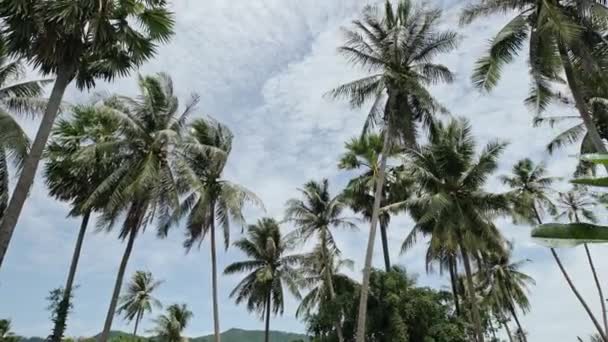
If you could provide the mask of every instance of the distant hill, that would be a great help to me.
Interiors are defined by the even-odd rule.
[[[221,336],[222,342],[264,342],[264,331],[254,330],[231,329],[222,333]],[[270,342],[284,342],[309,341],[309,339],[306,335],[275,331],[270,331]],[[190,337],[189,342],[213,342],[213,335],[204,336],[192,338]],[[110,334],[110,339],[113,339],[123,337],[130,337],[131,334],[119,331],[112,331]],[[28,337],[30,338],[21,337],[20,342],[45,342],[44,338],[36,337]],[[91,338],[96,340],[99,335],[99,334]]]

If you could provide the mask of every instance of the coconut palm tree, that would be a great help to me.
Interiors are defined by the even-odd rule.
[[[507,144],[497,141],[488,143],[477,157],[475,152],[476,146],[470,125],[465,119],[453,120],[446,124],[438,122],[428,144],[415,149],[407,149],[406,154],[409,171],[420,187],[414,190],[418,195],[407,201],[417,225],[403,244],[409,245],[414,242],[418,233],[430,234],[429,250],[436,250],[442,244],[459,251],[464,265],[468,306],[472,315],[476,339],[479,342],[484,340],[479,309],[476,304],[471,259],[483,251],[503,251],[504,241],[500,232],[492,222],[496,216],[509,214],[509,205],[505,195],[486,192],[484,187],[487,180],[497,168],[497,160]]]
[[[346,151],[342,156],[338,165],[340,169],[349,170],[362,169],[363,173],[351,180],[344,192],[344,199],[355,213],[361,213],[366,220],[371,221],[374,199],[373,193],[376,180],[373,175],[377,175],[379,158],[382,150],[383,140],[381,136],[374,133],[361,136],[353,138],[345,144]],[[392,167],[386,171],[384,188],[382,196],[381,209],[379,223],[385,265],[385,269],[388,273],[391,268],[387,231],[391,215],[399,212],[401,208],[396,208],[397,203],[403,203],[408,195],[409,182],[402,175],[398,168]],[[394,147],[386,158],[393,159],[399,155],[398,150]],[[389,211],[389,207],[396,207]]]
[[[501,177],[503,183],[511,188],[509,195],[513,208],[513,215],[516,222],[535,224],[543,224],[542,218],[546,210],[552,215],[557,213],[557,208],[548,195],[552,192],[551,186],[558,178],[548,176],[545,167],[541,164],[536,166],[530,159],[525,159],[515,164],[512,171],[512,175]],[[601,327],[588,305],[574,284],[555,249],[550,245],[550,250],[552,255],[570,288],[581,303],[589,316],[597,328],[601,331]]]
[[[342,216],[342,212],[347,208],[343,197],[339,195],[332,198],[329,192],[329,184],[327,179],[323,179],[321,182],[309,181],[300,191],[304,199],[288,199],[285,219],[296,226],[296,236],[303,242],[310,241],[315,236],[318,240],[315,249],[318,269],[328,292],[329,300],[334,301],[336,297],[335,289],[333,283],[334,259],[339,257],[341,253],[332,233],[332,228],[339,228],[356,229],[355,225],[349,218]],[[336,332],[339,342],[344,341],[340,317],[335,324]]]
[[[174,93],[171,78],[166,74],[161,73],[153,76],[139,76],[138,81],[140,94],[137,98],[114,96],[106,99],[107,115],[120,123],[120,134],[115,141],[92,145],[83,150],[80,155],[84,162],[93,162],[97,151],[103,151],[113,155],[119,166],[90,195],[83,207],[91,207],[103,200],[104,206],[97,225],[110,231],[114,227],[117,220],[124,219],[120,228],[119,238],[127,241],[117,276],[100,341],[107,341],[115,312],[126,268],[137,236],[158,217],[165,217],[173,210],[179,206],[180,186],[177,181],[178,175],[175,164],[180,160],[180,151],[192,148],[184,139],[188,116],[195,110],[196,97],[180,111],[179,102]]]
[[[103,113],[106,109],[89,105],[79,105],[71,108],[71,116],[67,119],[61,119],[56,124],[45,154],[46,161],[44,171],[45,179],[50,195],[62,201],[70,202],[72,207],[70,216],[81,216],[81,223],[70,265],[66,284],[63,290],[64,299],[59,305],[60,309],[52,335],[60,341],[62,337],[67,319],[69,303],[71,296],[79,260],[90,217],[94,209],[99,209],[104,205],[97,202],[95,207],[83,207],[89,196],[117,166],[113,157],[98,149],[92,163],[88,159],[85,163],[78,157],[81,150],[92,144],[106,144],[116,139],[119,127],[118,121]]]
[[[232,291],[230,295],[239,304],[246,301],[248,311],[257,313],[265,319],[265,342],[269,342],[270,317],[271,313],[282,314],[284,310],[284,286],[297,298],[300,299],[299,286],[299,275],[294,266],[299,263],[301,256],[286,254],[294,248],[294,240],[282,236],[279,225],[273,218],[262,218],[254,225],[249,226],[246,233],[247,237],[240,239],[233,244],[245,254],[250,259],[233,263],[225,268],[224,274],[231,274],[249,272]]]
[[[0,262],[1,266],[20,214],[32,184],[48,138],[50,134],[66,88],[73,80],[80,89],[94,87],[96,79],[101,78],[109,82],[119,76],[125,76],[155,55],[158,44],[167,42],[173,33],[174,19],[165,0],[155,0],[113,1],[100,12],[97,1],[83,0],[60,0],[51,2],[34,0],[0,0],[0,19],[3,24],[2,31],[8,53],[21,57],[44,75],[56,75],[55,82],[39,128],[29,153],[23,164],[23,168],[8,205],[4,219],[0,223]]]
[[[338,49],[351,63],[370,73],[371,75],[340,86],[331,92],[332,97],[348,99],[353,107],[360,107],[369,100],[373,100],[373,105],[363,130],[365,134],[374,124],[380,124],[384,139],[377,172],[369,237],[364,266],[356,342],[364,342],[367,302],[374,244],[382,197],[382,192],[388,155],[393,145],[402,144],[412,145],[416,139],[419,123],[426,127],[431,125],[435,113],[443,109],[428,92],[426,86],[440,81],[452,82],[452,75],[447,67],[432,62],[434,57],[441,53],[448,52],[456,47],[456,33],[449,31],[437,31],[437,23],[441,16],[441,12],[435,9],[431,10],[416,6],[409,0],[400,0],[396,8],[387,0],[381,14],[377,7],[367,6],[363,13],[363,19],[353,21],[354,30],[345,30],[346,44]]]
[[[119,307],[117,313],[124,313],[124,319],[130,322],[135,320],[133,335],[137,337],[137,332],[138,326],[143,317],[146,312],[151,313],[153,308],[154,307],[159,308],[163,307],[160,301],[152,296],[152,294],[163,282],[154,280],[151,272],[140,271],[136,271],[127,287],[127,292],[120,299]]]
[[[42,80],[34,81],[23,80],[25,69],[23,61],[18,59],[10,60],[5,44],[0,41],[0,223],[3,219],[9,200],[9,175],[10,163],[16,170],[21,171],[25,159],[29,151],[30,141],[26,134],[15,119],[15,115],[30,115],[39,113],[46,103],[41,97],[43,90],[43,86],[47,81]]]
[[[167,313],[161,315],[156,319],[154,321],[156,326],[152,331],[158,338],[160,341],[167,342],[181,342],[185,339],[180,335],[188,325],[193,315],[193,313],[188,309],[186,304],[174,304],[167,307]]]
[[[214,321],[214,336],[216,342],[220,341],[219,303],[218,294],[216,244],[216,229],[220,228],[224,239],[225,248],[229,248],[230,240],[230,221],[245,226],[245,220],[242,212],[246,203],[251,203],[258,207],[263,208],[262,203],[254,193],[242,186],[227,180],[222,177],[232,145],[233,136],[229,129],[223,125],[212,120],[197,119],[191,124],[188,147],[182,154],[183,163],[180,168],[180,176],[184,181],[187,193],[180,205],[162,224],[160,232],[161,236],[166,236],[170,227],[178,224],[183,217],[187,216],[187,239],[184,244],[188,251],[195,245],[200,245],[208,233],[211,249],[213,313]]]
[[[16,342],[20,340],[20,338],[14,335],[15,334],[11,332],[11,321],[6,319],[0,319],[0,341],[7,342]]]

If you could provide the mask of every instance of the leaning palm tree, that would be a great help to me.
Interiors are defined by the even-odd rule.
[[[189,103],[183,111],[179,111],[179,101],[174,94],[172,81],[167,74],[162,73],[152,76],[139,76],[140,95],[135,98],[120,96],[109,97],[106,101],[107,115],[120,123],[120,134],[115,141],[88,146],[79,156],[83,161],[92,163],[99,150],[113,155],[119,165],[92,193],[83,205],[86,209],[98,203],[105,203],[98,224],[101,228],[112,229],[119,219],[123,219],[118,238],[127,241],[122,259],[118,271],[103,330],[100,337],[101,342],[107,341],[118,301],[126,268],[137,236],[142,233],[145,227],[153,222],[156,217],[163,217],[179,206],[180,186],[177,181],[178,176],[175,165],[180,159],[179,151],[189,148],[184,139],[187,119],[195,107],[196,101]]]
[[[136,271],[127,287],[127,292],[120,299],[119,307],[117,313],[124,313],[124,319],[130,322],[134,320],[134,328],[133,335],[137,337],[137,332],[138,326],[143,317],[146,312],[151,313],[153,308],[154,307],[159,308],[163,307],[160,301],[152,296],[152,294],[162,283],[162,281],[156,281],[150,272],[140,271]]]
[[[282,314],[284,310],[284,285],[296,298],[300,299],[299,288],[299,275],[294,266],[299,263],[300,255],[286,255],[294,246],[294,241],[281,235],[279,224],[272,218],[262,218],[254,225],[250,225],[247,230],[247,237],[237,241],[233,244],[250,258],[246,260],[233,263],[225,269],[224,274],[231,274],[249,272],[232,291],[230,295],[239,304],[246,301],[247,309],[251,312],[255,312],[265,319],[265,342],[269,342],[270,320],[271,313]]]
[[[300,191],[304,199],[288,199],[285,219],[296,226],[296,235],[302,242],[311,241],[311,237],[316,237],[318,242],[315,248],[315,254],[317,258],[320,274],[328,291],[329,301],[334,301],[336,297],[335,289],[333,283],[333,260],[341,254],[332,232],[332,228],[341,228],[356,229],[356,225],[348,218],[341,215],[347,207],[342,196],[331,197],[329,190],[329,184],[327,179],[323,179],[321,182],[309,181]],[[343,342],[344,338],[342,330],[341,318],[338,318],[335,324],[336,331],[339,342]]]
[[[227,180],[222,177],[232,145],[233,135],[227,127],[212,120],[197,119],[190,125],[190,135],[187,141],[187,148],[181,153],[183,162],[180,166],[180,177],[183,181],[187,192],[180,206],[162,223],[160,232],[161,236],[166,236],[170,227],[178,224],[183,217],[187,216],[187,239],[184,244],[188,251],[195,245],[200,245],[208,233],[211,249],[213,314],[214,322],[214,337],[216,342],[220,341],[219,303],[218,292],[216,244],[216,229],[220,228],[224,239],[224,245],[227,250],[230,243],[230,225],[231,221],[244,227],[245,223],[243,212],[245,204],[249,202],[263,209],[262,203],[254,193],[242,186]]]
[[[369,100],[373,100],[373,105],[363,130],[365,134],[374,124],[380,124],[383,135],[383,144],[377,172],[369,236],[364,267],[357,326],[356,342],[363,342],[365,334],[367,302],[374,244],[382,197],[382,192],[388,155],[394,145],[402,144],[413,145],[416,139],[419,123],[428,128],[432,123],[434,114],[442,109],[425,87],[439,81],[452,82],[452,75],[447,67],[432,62],[433,58],[439,54],[453,50],[456,46],[456,33],[449,31],[437,31],[437,23],[441,16],[441,10],[430,10],[416,6],[409,0],[400,0],[396,8],[387,0],[382,14],[377,7],[368,6],[364,11],[362,20],[353,21],[354,30],[345,30],[346,42],[339,50],[352,64],[359,66],[371,75],[338,87],[331,92],[332,97],[348,99],[353,107],[360,107]]]
[[[542,164],[536,166],[530,159],[524,159],[516,164],[513,168],[512,175],[501,177],[503,183],[512,189],[509,194],[510,200],[513,204],[513,215],[516,222],[523,222],[531,224],[543,224],[542,219],[546,209],[552,215],[557,213],[557,208],[548,195],[552,192],[551,186],[558,178],[547,176],[547,172]],[[550,246],[551,253],[566,281],[570,288],[584,308],[597,329],[601,332],[602,330],[601,325],[576,287],[561,260],[554,247]]]
[[[0,223],[0,268],[3,261],[25,201],[31,187],[48,138],[50,134],[65,91],[70,83],[75,82],[77,87],[81,89],[94,87],[96,79],[101,78],[109,82],[119,76],[126,76],[155,55],[159,43],[167,42],[173,33],[174,19],[165,0],[155,0],[113,1],[100,12],[97,1],[83,0],[64,0],[50,1],[28,0],[0,0],[0,20],[2,24],[2,35],[9,53],[23,58],[44,75],[55,75],[56,79],[41,123],[31,148],[23,164],[23,168],[8,205],[4,219]]]
[[[61,341],[67,319],[69,300],[72,296],[72,291],[83,244],[90,217],[94,209],[100,209],[104,203],[96,203],[95,207],[83,207],[89,196],[117,166],[113,157],[104,151],[98,150],[92,162],[88,161],[84,162],[78,157],[80,152],[92,144],[104,144],[112,142],[117,136],[119,127],[118,121],[103,113],[106,109],[89,105],[72,106],[69,119],[61,119],[56,124],[45,154],[46,161],[44,172],[46,183],[51,196],[59,200],[70,202],[72,209],[68,215],[82,218],[73,253],[67,278],[63,293],[64,297],[59,307],[52,336]]]
[[[188,325],[193,315],[193,313],[188,309],[186,304],[174,304],[167,307],[167,314],[163,314],[153,321],[157,325],[152,331],[161,342],[183,342],[184,338],[181,334]]]
[[[479,309],[476,304],[471,259],[482,251],[503,251],[504,241],[500,232],[493,223],[493,219],[499,215],[507,215],[509,211],[508,201],[505,195],[486,192],[484,187],[487,180],[497,168],[498,159],[507,144],[497,141],[488,143],[477,157],[476,146],[470,125],[465,119],[458,119],[445,124],[438,122],[428,144],[415,149],[408,149],[406,153],[409,171],[419,185],[419,189],[413,189],[418,195],[408,200],[408,206],[417,224],[403,244],[408,246],[415,242],[417,234],[421,233],[430,236],[429,248],[432,253],[442,245],[449,246],[460,253],[465,270],[466,290],[468,306],[472,316],[476,342],[480,342],[484,340]]]

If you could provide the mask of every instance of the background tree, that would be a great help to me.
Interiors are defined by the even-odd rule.
[[[430,10],[414,6],[409,0],[400,0],[395,8],[388,0],[381,15],[376,7],[365,7],[362,20],[353,21],[354,30],[345,30],[346,44],[338,50],[353,64],[361,67],[371,75],[338,87],[331,92],[334,97],[347,98],[354,107],[360,107],[368,100],[373,99],[374,103],[363,130],[364,134],[375,124],[380,124],[384,139],[377,173],[369,236],[364,267],[359,316],[359,330],[355,341],[363,342],[365,333],[368,289],[376,230],[379,217],[388,154],[394,145],[400,144],[413,145],[416,139],[419,122],[428,128],[432,123],[435,112],[442,109],[427,90],[426,86],[440,81],[452,82],[452,75],[447,67],[431,62],[436,55],[453,50],[456,45],[456,33],[449,31],[437,31],[437,23],[442,13],[438,10]]]
[[[66,88],[75,79],[77,89],[92,88],[97,77],[109,81],[118,76],[125,76],[155,55],[158,44],[168,41],[173,32],[174,20],[165,0],[112,1],[100,11],[98,2],[87,0],[60,0],[56,1],[20,0],[1,0],[0,5],[0,18],[3,22],[2,33],[6,41],[6,48],[9,53],[21,57],[44,75],[56,75],[55,82],[39,128],[11,198],[4,218],[0,223],[0,262],[1,266],[17,222],[33,181],[48,138],[50,134]]]
[[[265,342],[269,342],[270,320],[271,312],[275,314],[283,314],[285,298],[283,287],[287,288],[291,294],[300,300],[299,285],[299,274],[295,267],[301,257],[297,255],[286,255],[294,248],[293,241],[282,236],[278,223],[274,219],[262,218],[254,225],[250,225],[247,230],[247,237],[239,240],[234,243],[237,248],[247,255],[248,260],[233,263],[226,267],[224,274],[231,274],[249,272],[232,291],[230,295],[239,304],[246,301],[248,311],[257,313],[265,319]]]
[[[158,308],[162,308],[162,305],[160,301],[152,296],[152,294],[162,283],[162,281],[155,281],[151,272],[140,271],[136,271],[128,285],[126,293],[120,299],[118,311],[119,314],[124,313],[124,319],[130,322],[135,320],[134,327],[133,336],[137,336],[137,331],[139,323],[146,312],[151,313],[154,307]]]
[[[11,331],[11,321],[6,319],[0,319],[0,341],[5,342],[15,342],[19,341],[19,337],[15,336]]]
[[[188,325],[193,315],[193,313],[188,309],[186,304],[173,304],[166,308],[167,313],[159,316],[155,321],[156,327],[151,331],[157,336],[159,340],[169,342],[181,342],[185,339],[180,335]]]

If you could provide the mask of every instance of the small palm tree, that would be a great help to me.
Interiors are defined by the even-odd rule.
[[[3,23],[2,32],[8,53],[21,57],[45,75],[55,75],[56,79],[41,123],[31,148],[23,164],[23,168],[8,205],[4,219],[0,223],[0,262],[1,266],[17,222],[33,181],[48,138],[50,134],[65,91],[69,84],[75,80],[78,88],[93,88],[97,77],[109,81],[118,76],[126,76],[155,55],[158,44],[168,41],[173,32],[174,20],[165,0],[112,1],[100,11],[99,2],[87,0],[65,0],[49,1],[27,0],[0,0],[0,19]]]
[[[186,304],[174,304],[167,307],[167,313],[159,316],[154,322],[157,326],[151,331],[157,336],[160,341],[167,342],[182,342],[184,339],[181,334],[188,325],[193,315],[193,313],[188,309]]]
[[[183,179],[187,194],[181,204],[161,225],[160,235],[165,236],[171,226],[177,225],[183,217],[187,215],[187,239],[184,244],[188,251],[194,246],[201,243],[209,233],[211,251],[214,335],[216,342],[220,342],[219,302],[218,293],[216,239],[216,224],[221,228],[224,239],[225,248],[229,248],[230,240],[230,220],[242,226],[246,224],[243,214],[245,204],[249,202],[258,207],[263,208],[262,202],[254,193],[242,186],[227,180],[222,177],[232,145],[233,136],[229,129],[222,124],[209,120],[198,119],[194,121],[190,127],[190,135],[182,153],[183,162],[180,168],[180,177]]]
[[[15,336],[13,332],[11,332],[11,321],[6,319],[0,319],[0,341],[5,342],[17,342],[21,339],[19,337]]]
[[[265,342],[269,342],[270,320],[271,313],[280,314],[284,312],[285,297],[284,292],[284,285],[296,298],[300,299],[299,286],[300,275],[294,266],[299,263],[301,256],[286,254],[295,247],[293,241],[282,236],[279,225],[273,218],[262,218],[254,225],[250,225],[247,230],[247,237],[237,241],[233,244],[250,258],[246,260],[233,263],[225,269],[224,274],[232,274],[246,272],[250,272],[233,290],[230,295],[239,304],[246,301],[247,309],[251,312],[255,312],[265,319]]]
[[[347,98],[354,107],[360,107],[371,98],[374,102],[363,130],[364,134],[376,124],[381,124],[384,139],[377,172],[373,206],[368,243],[365,260],[357,326],[356,342],[363,342],[365,337],[367,302],[376,229],[378,223],[388,155],[394,145],[401,143],[411,146],[415,143],[420,122],[427,127],[432,125],[434,114],[442,108],[429,93],[425,86],[439,82],[451,82],[453,77],[448,67],[431,62],[439,54],[453,50],[456,46],[456,33],[449,31],[437,31],[437,23],[442,13],[438,10],[430,10],[414,6],[410,0],[400,0],[396,8],[387,0],[383,11],[380,15],[378,8],[369,6],[364,10],[363,20],[353,21],[354,30],[345,30],[346,44],[338,49],[353,64],[359,66],[371,75],[338,87],[331,92],[334,97]]]
[[[152,272],[136,271],[127,287],[127,292],[120,298],[120,302],[117,313],[124,313],[124,319],[130,322],[135,320],[133,335],[137,337],[137,331],[139,323],[146,312],[151,313],[153,308],[153,307],[160,308],[162,307],[162,303],[151,295],[162,283],[162,281],[155,281],[151,273]]]

